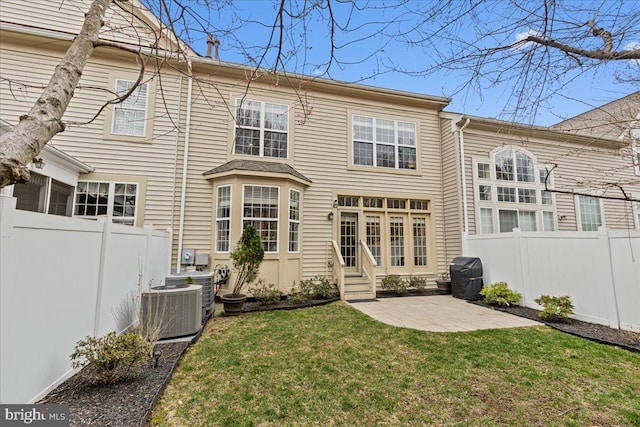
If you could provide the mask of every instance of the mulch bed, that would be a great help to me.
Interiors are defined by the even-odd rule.
[[[143,426],[170,378],[180,358],[188,346],[189,342],[156,344],[156,349],[162,353],[159,359],[158,367],[154,367],[154,360],[149,360],[138,376],[124,381],[112,386],[95,386],[90,384],[82,370],[55,389],[37,404],[64,404],[69,405],[70,413],[70,426],[132,427]]]
[[[185,342],[158,344],[155,348],[161,351],[158,367],[154,367],[154,361],[150,359],[138,376],[113,386],[94,386],[90,384],[82,370],[55,389],[38,403],[68,404],[70,409],[70,426],[131,427],[144,426],[152,410],[164,389],[184,352],[200,336],[196,336],[191,342]],[[574,320],[569,324],[553,324],[546,322],[551,327],[592,340],[605,343],[640,352],[640,333],[617,330],[604,326]],[[243,312],[282,310],[323,305],[340,299],[336,296],[325,300],[314,300],[301,305],[284,300],[272,306],[263,306],[256,302],[246,302]],[[497,309],[513,314],[535,320],[542,321],[538,316],[538,311],[529,308],[514,306]],[[437,289],[428,289],[421,292],[411,292],[406,296],[429,295],[442,295]],[[378,298],[392,297],[397,295],[378,291]],[[495,308],[481,300],[470,303]]]
[[[269,305],[264,305],[254,300],[248,300],[244,305],[243,312],[260,312],[278,310],[288,310],[300,308],[305,308],[323,305],[340,300],[339,294],[338,295],[325,299],[316,299],[308,301],[304,303],[293,303],[286,299],[283,299],[275,304]]]
[[[489,304],[482,300],[470,301],[470,303],[502,311],[522,317],[538,321],[558,330],[587,339],[605,344],[617,346],[631,351],[640,352],[640,333],[629,331],[611,328],[605,325],[600,325],[577,320],[571,318],[571,323],[556,323],[545,321],[538,316],[539,311],[534,309],[520,306],[498,307]]]

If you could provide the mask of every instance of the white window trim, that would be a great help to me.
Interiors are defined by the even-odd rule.
[[[494,218],[496,209],[492,206],[479,206],[477,210],[478,226],[478,234],[488,235],[489,234],[496,234],[496,229],[495,225],[496,223]],[[490,217],[491,221],[491,225],[492,233],[484,233],[482,230],[482,211],[483,209],[491,211],[491,215]]]
[[[282,224],[280,223],[281,213],[280,211],[282,194],[280,186],[256,184],[249,183],[247,184],[243,184],[242,189],[242,195],[241,206],[242,212],[240,225],[242,230],[245,219],[246,221],[261,220],[272,221],[276,222],[278,227],[278,231],[276,235],[276,251],[265,251],[265,253],[270,254],[276,254],[280,252],[280,240],[282,229],[281,230]],[[254,187],[275,188],[279,189],[278,190],[277,218],[250,218],[244,216],[244,207],[245,195],[246,187]],[[287,228],[287,235],[288,233],[288,226]]]
[[[291,109],[289,105],[268,101],[236,97],[235,114],[237,117],[238,109],[244,102],[254,102],[260,104],[260,127],[258,128],[250,126],[242,126],[238,124],[237,119],[233,121],[233,130],[232,151],[235,156],[246,156],[254,158],[255,157],[278,160],[287,160],[290,158],[291,148],[291,120],[290,113]],[[258,156],[244,153],[238,153],[236,150],[236,140],[237,128],[241,128],[255,130],[259,130],[260,140],[259,152]],[[284,133],[287,135],[287,153],[286,157],[282,157],[264,156],[264,150],[265,146],[264,139],[266,130],[275,132]],[[286,131],[265,128],[265,106],[267,103],[287,108],[287,127]]]
[[[632,202],[632,211],[634,218],[635,228],[639,230],[640,230],[640,202]]]
[[[492,219],[494,233],[500,233],[499,220],[499,210],[536,211],[536,227],[538,232],[544,231],[544,220],[542,212],[553,212],[555,232],[558,230],[557,221],[557,201],[554,193],[550,192],[552,204],[542,204],[542,193],[545,187],[539,180],[540,170],[551,169],[547,164],[542,163],[538,164],[534,155],[527,150],[516,146],[507,145],[492,150],[488,157],[472,157],[473,179],[474,198],[476,217],[476,234],[482,234],[482,225],[480,221],[480,208],[492,208]],[[534,181],[517,181],[517,172],[514,168],[514,180],[497,180],[495,170],[495,154],[509,149],[512,153],[521,152],[532,159],[533,165]],[[515,202],[498,201],[498,187],[515,188]],[[520,202],[519,198],[518,189],[535,190],[535,203],[528,203]],[[489,163],[490,179],[478,178],[478,167],[479,163]],[[487,185],[491,187],[491,200],[480,200],[479,191],[480,185]],[[549,189],[552,190],[554,181],[552,173],[549,179]],[[515,154],[512,155],[515,163]]]
[[[47,175],[42,174],[40,171],[31,171],[32,174],[35,173],[43,177],[46,181],[44,189],[43,212],[35,211],[36,213],[49,214],[51,198],[51,192],[52,188],[53,180],[55,180],[62,184],[66,185],[74,189],[71,195],[72,199],[72,203],[71,210],[73,217],[73,210],[75,203],[75,189],[74,185],[69,184],[60,180]],[[0,193],[11,197],[15,197],[14,194],[15,185],[11,185],[4,188],[4,193]]]
[[[82,182],[91,183],[105,183],[109,184],[107,211],[107,215],[96,215],[92,216],[88,215],[75,215],[77,189],[77,185],[74,190],[73,199],[73,207],[72,216],[77,218],[92,219],[96,219],[100,217],[107,217],[112,223],[117,224],[126,225],[128,224],[122,224],[118,222],[114,222],[114,219],[133,219],[133,227],[137,224],[140,206],[139,207],[140,199],[140,183],[136,182],[117,181],[97,180],[79,180],[78,184]],[[115,195],[115,188],[116,184],[131,185],[136,185],[136,203],[133,217],[117,217],[113,216],[113,212]]]
[[[141,82],[132,93],[128,99],[136,95],[136,91],[138,91],[142,86],[146,86],[145,105],[144,112],[143,127],[143,131],[141,135],[136,134],[132,133],[124,133],[115,131],[116,118],[116,111],[119,109],[125,109],[122,105],[122,103],[114,104],[113,109],[114,110],[111,119],[111,134],[114,135],[132,137],[139,137],[137,138],[145,137],[147,133],[147,122],[149,111],[149,100],[150,86],[148,82]],[[127,82],[131,82],[135,84],[135,80],[121,79],[115,78],[115,89],[117,90],[118,82],[122,81]],[[137,111],[141,111],[140,109],[126,108]]]
[[[418,123],[413,121],[403,120],[398,120],[389,118],[377,117],[355,113],[351,115],[351,165],[357,167],[374,168],[380,170],[418,171],[419,153],[418,147],[419,143],[418,134]],[[356,116],[372,119],[372,141],[356,140],[353,123]],[[394,139],[393,143],[380,142],[376,141],[376,120],[384,120],[393,122],[394,126]],[[373,165],[356,164],[355,160],[355,151],[354,147],[356,142],[372,144],[372,155]],[[393,146],[394,150],[395,165],[393,167],[377,166],[377,149],[378,145]],[[400,144],[398,140],[398,122],[409,123],[414,124],[414,135],[415,141],[414,145]],[[414,168],[399,168],[399,147],[413,148],[415,151],[415,163]]]
[[[576,212],[576,217],[577,227],[578,231],[584,232],[582,224],[580,205],[580,200],[579,202],[580,195],[574,195],[574,201]],[[585,197],[591,197],[596,198],[599,202],[599,206],[602,223],[601,227],[606,226],[606,221],[604,213],[604,204],[601,199],[596,196],[582,196]]]
[[[289,189],[288,200],[288,210],[287,233],[287,245],[288,253],[300,253],[301,241],[301,226],[302,206],[301,191],[294,189]],[[290,224],[295,224],[298,223],[297,246],[298,250],[294,251],[289,250],[290,238],[289,234],[290,230]],[[291,194],[294,192],[298,194],[298,220],[292,220],[290,216],[291,209],[292,205],[291,201]]]
[[[630,131],[631,135],[631,146],[633,159],[632,159],[634,166],[635,174],[640,176],[640,129],[633,129]]]
[[[216,188],[215,219],[215,225],[214,248],[214,252],[219,253],[230,253],[231,247],[231,222],[233,206],[233,188],[231,184],[221,185]],[[229,223],[229,249],[226,251],[218,251],[218,220],[227,220]],[[218,193],[220,188],[224,188],[229,187],[229,216],[220,218],[218,217],[219,197]]]

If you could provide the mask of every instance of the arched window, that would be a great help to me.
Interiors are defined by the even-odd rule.
[[[483,235],[498,232],[511,232],[515,227],[523,231],[556,231],[554,198],[551,192],[546,190],[546,185],[552,188],[552,180],[543,164],[536,165],[536,159],[523,149],[512,146],[497,148],[489,158],[478,158],[474,160],[474,178],[476,209],[476,230]]]
[[[512,149],[505,149],[495,154],[494,159],[496,175],[497,180],[524,182],[534,182],[535,178],[534,173],[534,162],[532,158],[523,152]]]

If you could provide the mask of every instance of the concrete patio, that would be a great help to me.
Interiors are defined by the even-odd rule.
[[[373,318],[390,325],[434,332],[453,332],[477,330],[534,326],[540,323],[506,313],[471,304],[464,300],[458,299],[448,295],[404,297],[392,298],[383,298],[373,301],[351,302],[350,305]]]

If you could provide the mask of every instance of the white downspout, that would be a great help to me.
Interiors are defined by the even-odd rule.
[[[464,226],[463,230],[464,234],[469,234],[469,213],[467,210],[468,206],[467,201],[467,169],[465,165],[464,156],[464,131],[467,127],[471,121],[471,119],[467,119],[463,126],[457,131],[460,132],[460,167],[462,175],[462,209],[464,209]]]
[[[461,172],[462,193],[463,205],[463,243],[468,233],[468,202],[467,195],[466,174],[466,170],[464,148],[464,134],[463,132],[470,123],[470,119],[468,117],[465,123],[462,127],[458,129],[459,135],[460,150]],[[464,252],[464,247],[463,247],[463,255],[467,255]]]
[[[187,62],[189,75],[188,82],[187,105],[185,131],[185,141],[183,159],[182,184],[181,189],[181,195],[179,221],[178,246],[178,250],[176,264],[176,272],[179,273],[181,268],[181,258],[183,243],[186,196],[186,190],[188,166],[188,157],[190,133],[191,105],[192,101],[192,87],[193,83],[191,58],[187,58]]]

